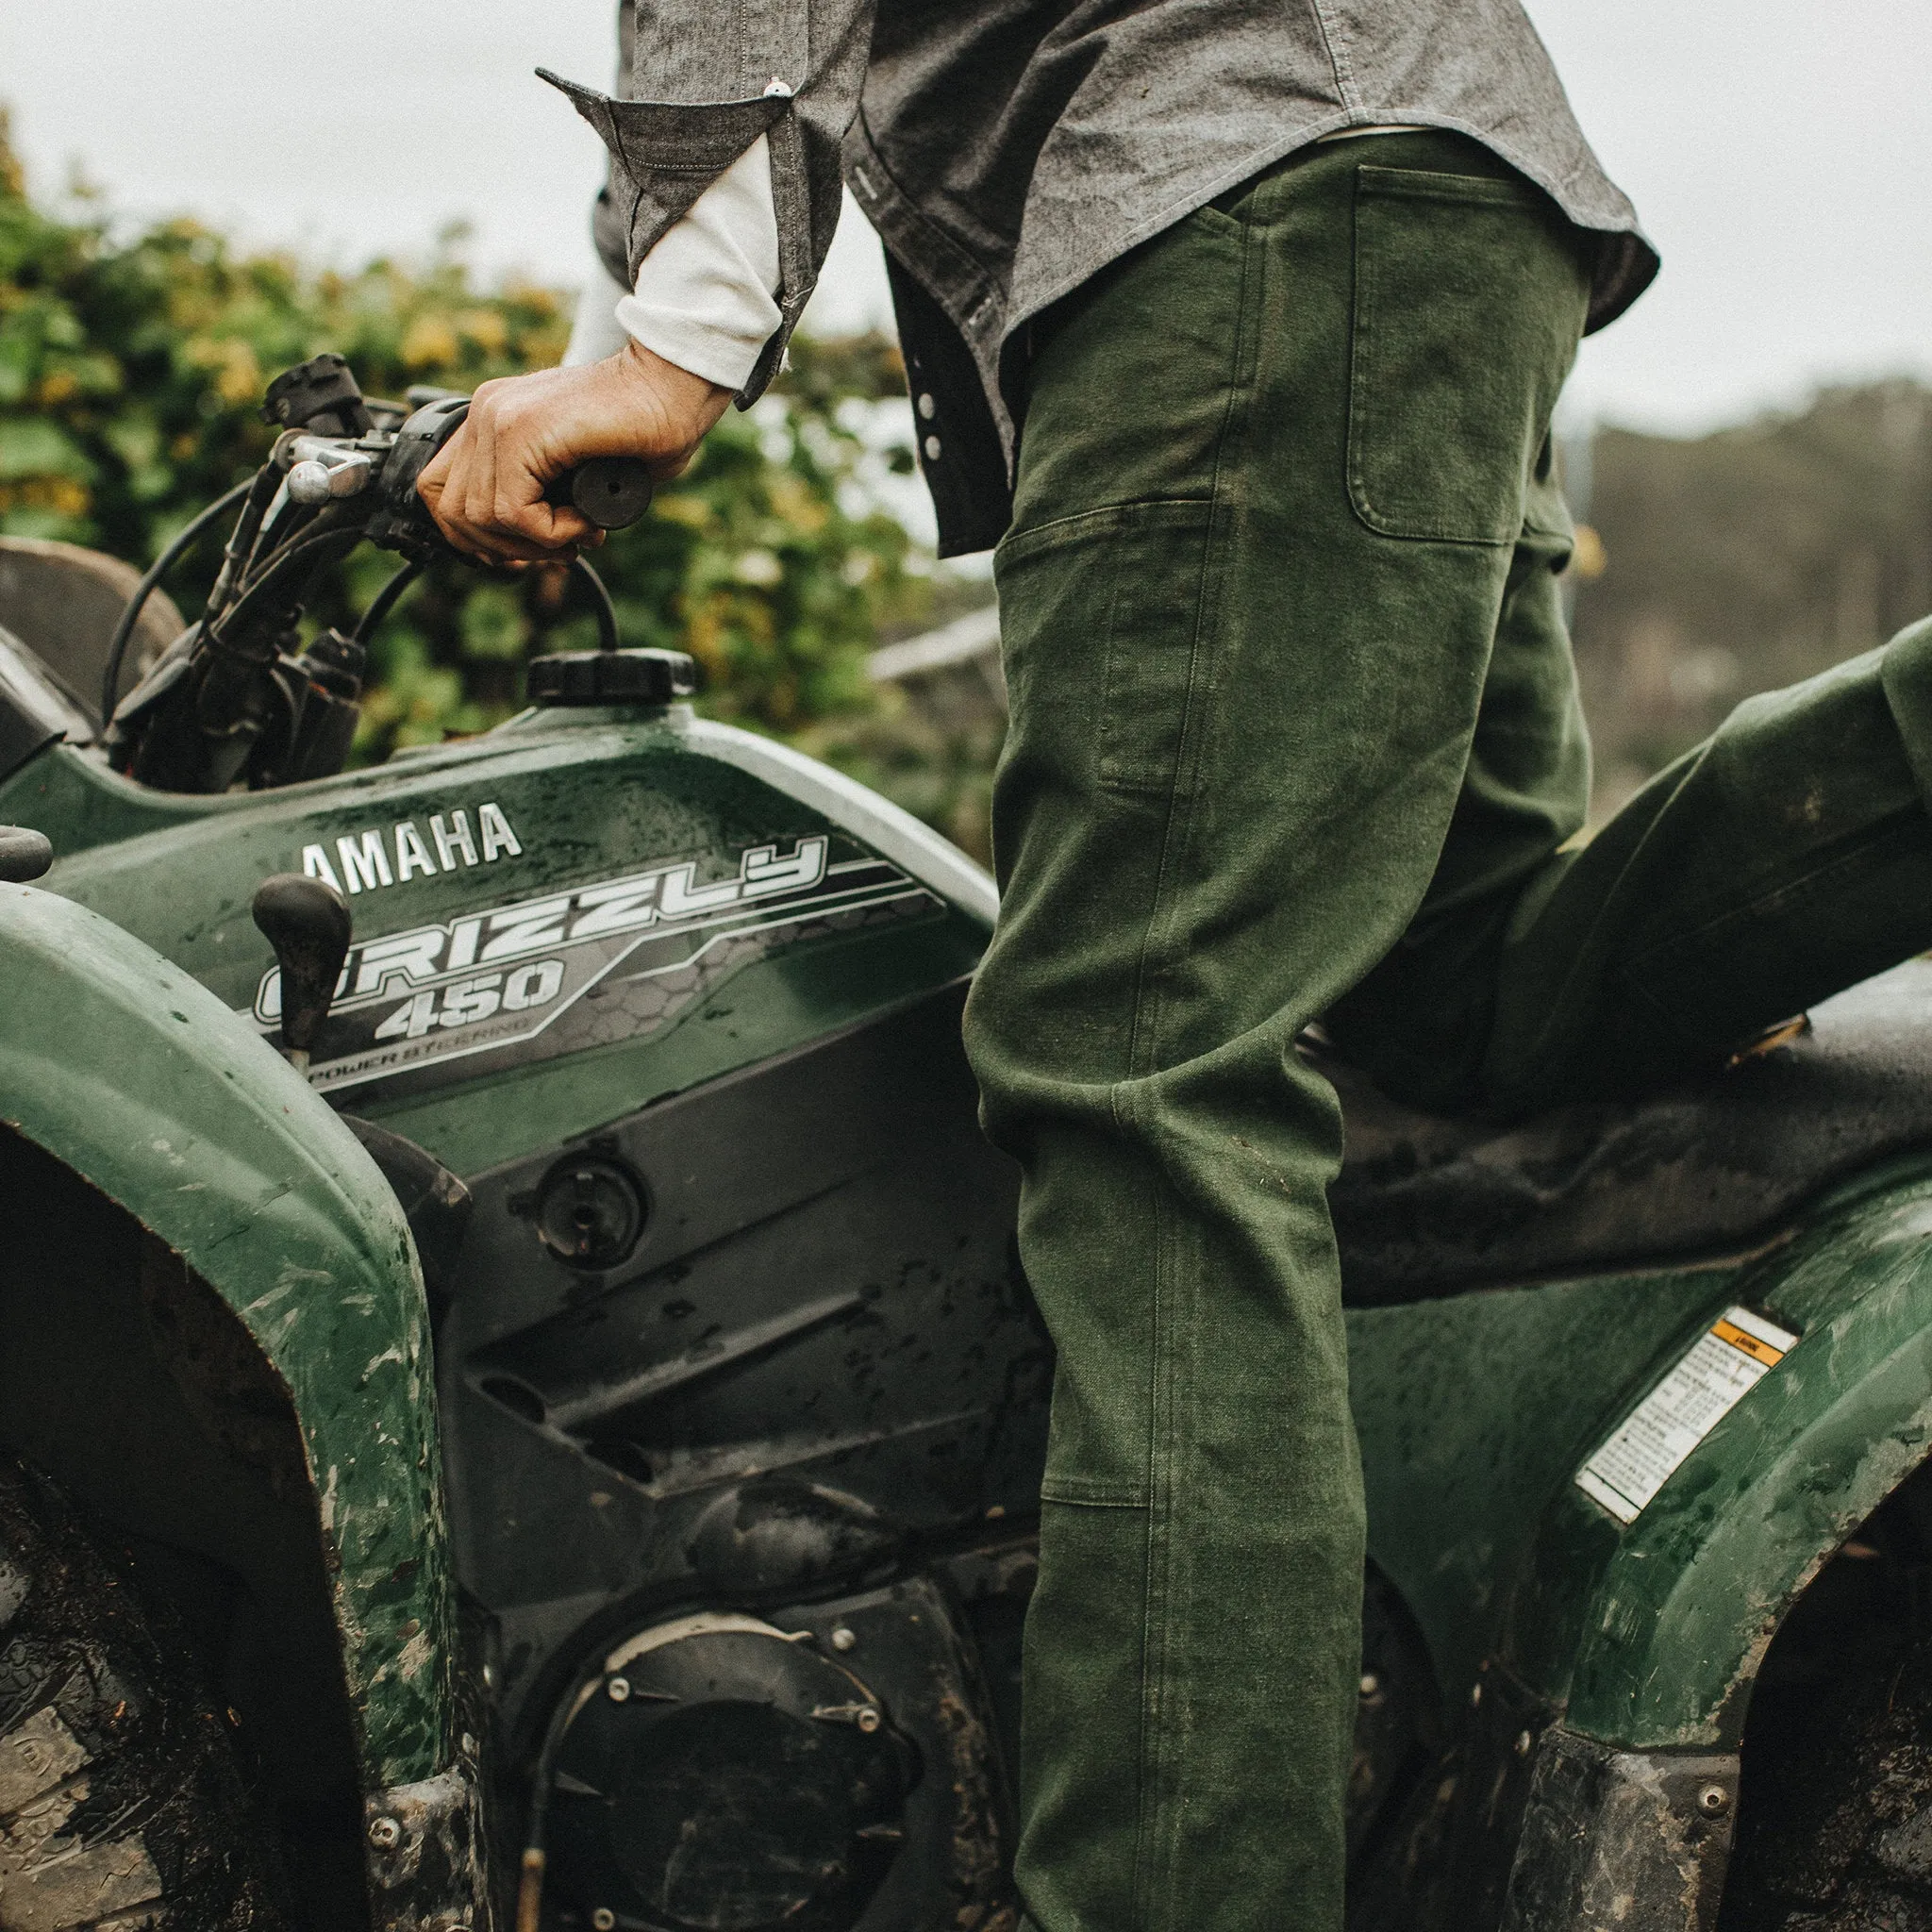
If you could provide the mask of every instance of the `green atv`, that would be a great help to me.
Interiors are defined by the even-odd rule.
[[[235,519],[208,605],[120,695],[140,598],[109,637],[81,622],[85,558],[0,659],[0,1932],[302,1927],[310,1932],[974,1932],[1008,1928],[1020,1636],[1032,1578],[1053,1357],[1014,1253],[1015,1174],[978,1136],[958,1008],[995,911],[991,883],[941,840],[832,770],[691,712],[689,660],[616,646],[532,663],[529,709],[484,737],[344,773],[368,640],[435,545],[413,480],[462,415],[460,397],[364,400],[339,358],[317,358],[270,391],[283,433],[261,474],[208,513]],[[1351,1932],[1757,1932],[1932,1926],[1932,966],[1913,963],[1853,991],[1679,1091],[1501,1127],[1404,1113],[1341,1067],[1349,1160],[1336,1187],[1373,1537],[1351,1818]],[[297,627],[315,574],[369,540],[405,560],[356,633]],[[639,478],[609,465],[570,486],[608,525],[641,511]]]

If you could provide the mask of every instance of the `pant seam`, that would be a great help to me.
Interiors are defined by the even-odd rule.
[[[1155,1288],[1146,1561],[1147,1649],[1142,1667],[1142,1792],[1134,1888],[1135,1918],[1151,1932],[1176,1932],[1178,1903],[1173,1890],[1175,1823],[1170,1816],[1173,1785],[1191,1748],[1188,1709],[1178,1708],[1168,1637],[1177,1565],[1172,1506],[1190,1364],[1178,1358],[1177,1328],[1183,1324],[1187,1258],[1175,1252],[1178,1234],[1165,1188],[1157,1175]],[[1234,425],[1245,397],[1254,281],[1257,280],[1256,224],[1243,223],[1226,401],[1216,441],[1197,585],[1189,675],[1169,789],[1150,916],[1136,964],[1135,1010],[1129,1043],[1129,1068],[1144,1079],[1158,1069],[1162,1014],[1161,971],[1173,915],[1173,880],[1181,857],[1191,843],[1199,788],[1184,781],[1199,755],[1216,679],[1213,643],[1218,612],[1215,574],[1225,538],[1224,470]],[[1116,1119],[1140,1112],[1137,1099],[1116,1086]]]

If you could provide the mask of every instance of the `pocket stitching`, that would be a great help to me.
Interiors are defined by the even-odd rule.
[[[1486,207],[1515,207],[1533,211],[1547,205],[1547,197],[1532,184],[1485,175],[1467,175],[1449,172],[1381,167],[1362,163],[1357,169],[1357,195],[1410,200],[1429,200]]]
[[[1211,201],[1190,211],[1184,220],[1195,221],[1211,234],[1223,239],[1241,240],[1244,235],[1244,225],[1239,218],[1219,208]]]
[[[1181,788],[1176,764],[1186,734],[1186,717],[1192,701],[1193,659],[1198,641],[1202,587],[1198,575],[1192,588],[1191,618],[1185,636],[1186,669],[1182,686],[1182,715],[1176,722],[1173,759],[1144,772],[1129,768],[1118,744],[1121,706],[1115,702],[1119,601],[1127,573],[1116,568],[1108,591],[1100,720],[1103,736],[1096,763],[1096,780],[1102,791],[1128,803],[1157,798]],[[1165,512],[1194,508],[1204,512],[1199,517],[1167,514],[1141,518],[1124,514],[1116,529],[1124,532],[1138,523],[1141,528],[1160,527],[1181,532],[1198,531],[1205,541],[1211,537],[1212,499],[1197,499],[1128,507],[1153,508]]]
[[[1377,311],[1375,257],[1363,251],[1358,223],[1355,242],[1355,301],[1352,330],[1346,470],[1350,508],[1364,525],[1376,534],[1394,541],[1447,542],[1468,547],[1497,549],[1510,545],[1516,533],[1472,535],[1433,525],[1422,527],[1402,523],[1376,510],[1371,502],[1365,471],[1367,444],[1377,426],[1366,372]],[[1480,206],[1534,208],[1535,203],[1523,199],[1515,185],[1480,176],[1426,175],[1421,171],[1362,167],[1357,170],[1357,202],[1376,198],[1449,201]],[[1392,192],[1385,183],[1406,177],[1500,189],[1502,194],[1457,194],[1411,190],[1406,185]]]
[[[1067,1507],[1136,1510],[1144,1510],[1151,1507],[1151,1499],[1145,1486],[1070,1475],[1042,1476],[1040,1494],[1042,1502]]]
[[[1037,524],[1026,529],[1009,531],[995,548],[995,567],[1009,558],[1027,556],[1044,546],[1049,534],[1069,533],[1074,525],[1108,520],[1119,520],[1129,514],[1149,511],[1165,512],[1191,509],[1209,510],[1212,500],[1208,494],[1196,497],[1149,498],[1098,506]]]

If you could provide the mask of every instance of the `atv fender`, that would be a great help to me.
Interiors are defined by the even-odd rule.
[[[1784,1616],[1847,1537],[1926,1457],[1932,1432],[1932,1181],[1920,1156],[1868,1175],[1825,1201],[1788,1246],[1732,1278],[1725,1300],[1748,1301],[1800,1335],[1796,1346],[1724,1417],[1628,1527],[1615,1523],[1571,1484],[1550,1507],[1506,1657],[1521,1682],[1539,1686],[1550,1723],[1536,1740],[1527,1807],[1503,1924],[1514,1931],[1631,1923],[1687,1928],[1713,1925],[1736,1803],[1738,1760],[1756,1674]],[[1577,1607],[1566,1659],[1551,1654],[1551,1612],[1567,1596]]]
[[[108,921],[50,892],[0,886],[0,1119],[116,1203],[211,1287],[244,1324],[291,1396],[315,1491],[369,1817],[378,1925],[441,1926],[471,1924],[450,1853],[471,1826],[468,1763],[456,1754],[454,1624],[423,1280],[402,1208],[358,1139],[253,1030],[184,973]],[[421,1909],[383,1896],[390,1873],[417,1892],[433,1867],[452,1906]]]

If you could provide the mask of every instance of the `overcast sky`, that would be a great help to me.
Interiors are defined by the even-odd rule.
[[[602,83],[610,64],[610,6],[590,0],[95,0],[82,7],[20,3],[0,9],[0,90],[37,188],[55,189],[76,162],[129,212],[191,210],[262,240],[349,264],[379,250],[421,252],[450,219],[469,220],[481,263],[575,284],[586,274],[585,207],[600,173],[600,146],[561,97],[530,77],[536,64]],[[1588,133],[1666,257],[1663,277],[1630,315],[1585,347],[1569,408],[1635,425],[1689,430],[1801,397],[1816,382],[1907,369],[1932,376],[1932,4],[1910,0],[1531,0]],[[875,243],[850,208],[812,322],[823,329],[858,325],[887,313]]]

